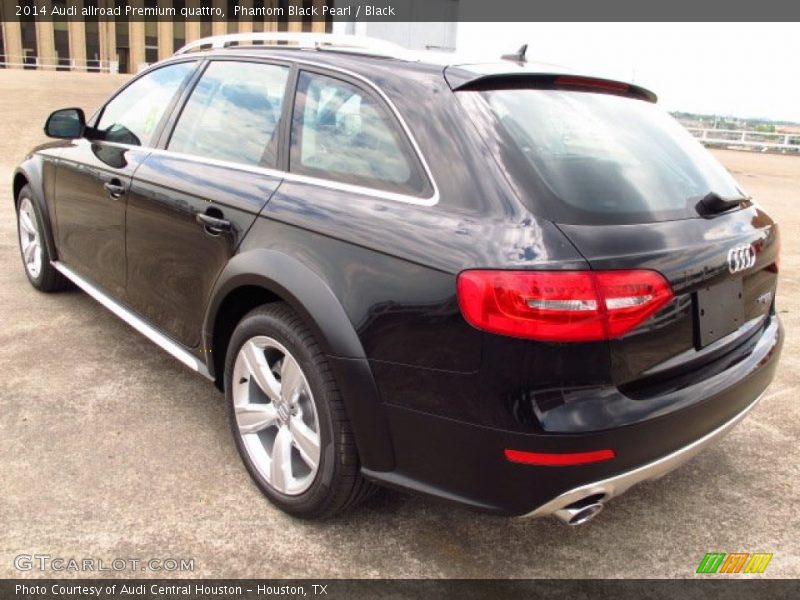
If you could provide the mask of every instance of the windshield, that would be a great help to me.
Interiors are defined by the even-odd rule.
[[[556,222],[580,224],[634,223],[672,220],[697,216],[696,204],[711,190],[727,199],[745,195],[730,175],[681,125],[659,107],[649,102],[609,94],[547,89],[502,89],[476,92],[460,92],[477,124],[496,151],[500,162],[524,198],[529,198],[536,206],[530,207]]]

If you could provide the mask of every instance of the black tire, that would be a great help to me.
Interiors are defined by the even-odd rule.
[[[267,498],[276,506],[290,515],[307,519],[331,517],[348,509],[367,497],[374,487],[360,475],[360,462],[351,427],[337,386],[326,357],[308,327],[289,306],[280,301],[258,307],[246,315],[236,327],[229,344],[225,362],[225,392],[229,415],[229,420],[239,453],[250,475]],[[258,470],[245,446],[234,409],[233,376],[236,359],[245,343],[260,336],[265,336],[275,340],[285,347],[296,361],[302,371],[312,394],[319,425],[320,449],[319,465],[310,488],[296,495],[287,495],[274,488]]]
[[[18,243],[25,273],[32,286],[42,292],[49,293],[61,291],[70,287],[70,282],[57,270],[51,264],[52,257],[45,242],[47,233],[46,222],[29,186],[25,185],[21,190],[18,196],[16,205],[17,213]],[[33,224],[37,231],[41,256],[41,263],[38,273],[34,275],[28,268],[23,251],[23,231],[20,224],[20,209],[26,201],[30,203],[36,218]]]

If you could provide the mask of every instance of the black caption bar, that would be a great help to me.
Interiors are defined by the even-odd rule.
[[[728,600],[752,600],[800,597],[800,580],[758,580],[717,576],[712,578],[685,580],[342,580],[232,580],[213,579],[197,580],[87,579],[43,580],[0,580],[0,598],[7,600],[87,600],[92,598],[100,600],[253,600],[271,598],[297,599],[353,600],[383,598],[456,599],[463,600],[494,598],[509,600],[521,599],[608,598],[619,600],[648,598],[654,600],[679,598],[686,600],[721,598]]]
[[[452,0],[281,0],[256,3],[252,0],[159,0],[155,2],[102,0],[1,0],[0,20],[89,20],[124,19],[130,21],[162,20],[211,21],[225,21],[258,18],[287,22],[379,21],[384,22],[460,22],[581,21],[795,21],[800,20],[800,3],[787,0],[760,0],[756,3],[731,0],[674,0],[658,2],[635,0]]]

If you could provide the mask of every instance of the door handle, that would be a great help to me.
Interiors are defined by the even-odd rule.
[[[122,184],[119,179],[114,178],[104,184],[104,188],[112,199],[118,199],[125,195],[127,189]]]
[[[203,225],[206,231],[207,232],[212,235],[217,235],[223,232],[231,231],[231,222],[223,218],[216,217],[208,214],[201,214],[196,214],[196,219],[199,224]]]

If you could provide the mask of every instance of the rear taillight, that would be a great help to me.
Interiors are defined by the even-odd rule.
[[[460,273],[457,283],[459,305],[466,320],[478,329],[509,336],[547,341],[568,342],[600,340],[619,337],[643,322],[672,299],[673,294],[669,284],[658,272],[646,270],[594,271],[525,271],[471,270]]]
[[[523,464],[542,466],[567,466],[580,465],[600,462],[613,459],[616,455],[614,451],[610,449],[606,449],[586,452],[568,453],[546,453],[532,452],[509,449],[504,449],[505,456],[508,461]]]

